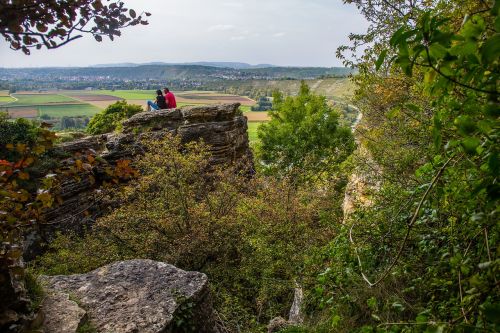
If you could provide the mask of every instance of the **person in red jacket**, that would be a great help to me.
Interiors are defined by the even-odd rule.
[[[175,108],[177,107],[176,100],[174,95],[168,88],[164,88],[164,92],[167,105],[167,108],[170,109]]]

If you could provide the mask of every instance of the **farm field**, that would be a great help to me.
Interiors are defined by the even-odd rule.
[[[180,92],[174,92],[178,103],[182,103],[184,105],[209,104],[238,102],[245,106],[251,106],[255,104],[255,101],[249,98],[241,96],[228,94],[224,94],[208,91],[184,91]],[[118,90],[114,91],[108,90],[98,90],[100,91],[95,91],[83,93],[79,96],[89,95],[87,96],[94,95],[94,96],[101,95],[113,96],[117,98],[124,99],[131,102],[153,100],[156,94],[155,91],[149,90]],[[90,101],[90,97],[85,100]]]
[[[71,117],[86,116],[90,117],[101,111],[101,109],[93,105],[85,104],[68,104],[64,105],[48,105],[38,106],[38,116],[46,115],[54,118]]]
[[[88,103],[102,109],[119,100],[126,100],[128,103],[140,105],[145,109],[147,100],[153,100],[156,94],[153,90],[95,90],[91,91],[64,91],[60,93]],[[229,103],[238,102],[242,104],[243,112],[250,111],[250,107],[257,102],[249,98],[237,95],[225,94],[209,91],[182,91],[180,92],[175,92],[178,107],[189,105],[201,105],[221,103]]]
[[[15,101],[14,99],[9,96],[4,96],[0,95],[0,105],[6,104],[11,102]]]
[[[78,103],[78,101],[70,97],[64,95],[58,94],[52,94],[48,93],[48,94],[43,93],[37,94],[33,94],[17,93],[11,95],[17,100],[8,104],[9,107],[12,106],[41,105],[50,104],[60,103],[58,104],[65,103],[63,104],[72,103]]]
[[[248,112],[244,112],[244,114],[248,119],[249,122],[262,122],[269,121],[270,119],[268,112],[260,111],[252,111]]]
[[[3,103],[0,107],[0,111],[7,111],[12,118],[36,118],[45,115],[55,118],[61,118],[65,116],[92,116],[102,109],[68,95],[60,93],[43,93],[21,92],[12,94],[13,98],[0,95],[1,101],[7,98],[10,99],[7,103]]]
[[[0,98],[1,110],[8,111],[12,118],[35,118],[45,115],[55,118],[60,118],[64,116],[91,116],[110,105],[120,100],[126,100],[130,103],[140,105],[146,109],[146,101],[153,99],[155,92],[148,90],[105,90],[85,91],[81,90],[79,91],[64,91],[37,93],[29,92],[19,92],[12,95],[15,100],[9,96],[7,91],[0,91]],[[211,91],[184,91],[180,92],[175,92],[179,107],[189,105],[197,105],[238,102],[242,104],[241,109],[249,117],[250,121],[263,121],[267,120],[267,115],[263,112],[250,112],[250,107],[255,104],[255,101],[246,97],[235,95],[218,93]]]
[[[147,100],[151,100],[155,96],[155,91],[125,90],[114,91],[108,90],[98,91],[62,91],[41,93],[23,92],[13,94],[14,99],[9,96],[7,91],[0,91],[0,110],[7,110],[11,118],[37,118],[45,116],[55,119],[59,119],[63,117],[91,117],[103,109],[119,100],[127,100],[128,103],[141,105],[145,109]],[[248,98],[236,95],[205,91],[187,91],[185,92],[175,92],[179,107],[190,105],[195,105],[238,102],[242,104],[241,109],[248,120],[248,129],[250,143],[258,142],[257,129],[260,124],[269,120],[268,112],[251,111],[251,107],[256,102]]]
[[[249,139],[250,143],[256,143],[258,140],[257,131],[258,127],[264,122],[248,122],[248,131]]]

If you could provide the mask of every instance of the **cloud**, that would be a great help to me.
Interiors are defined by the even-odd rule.
[[[241,36],[241,35],[239,36],[235,36],[231,37],[231,40],[236,41],[244,40],[248,37],[244,36]]]
[[[218,24],[220,25],[215,25],[208,28],[208,31],[228,31],[236,29],[234,25],[226,24]]]
[[[284,32],[276,32],[278,33],[274,33],[272,36],[276,38],[280,38],[285,36],[287,34]]]

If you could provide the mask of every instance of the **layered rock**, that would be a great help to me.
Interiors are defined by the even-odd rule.
[[[77,153],[86,153],[90,152],[98,158],[112,165],[122,159],[132,159],[146,148],[141,146],[141,139],[145,137],[160,138],[168,134],[179,135],[183,143],[202,140],[208,145],[211,156],[210,165],[231,164],[238,164],[251,171],[252,167],[252,155],[249,146],[247,130],[247,120],[239,110],[239,103],[210,106],[189,107],[178,109],[139,113],[122,123],[122,132],[92,136],[66,143],[58,147],[60,155],[71,155]],[[59,195],[62,200],[61,204],[46,212],[44,222],[31,232],[25,236],[25,258],[29,260],[42,251],[41,245],[50,242],[56,233],[69,231],[80,232],[91,224],[103,211],[110,204],[103,201],[99,193],[99,187],[104,176],[97,169],[81,175],[80,179],[70,179],[63,181]]]
[[[217,331],[215,324],[211,299],[206,275],[198,272],[186,272],[168,264],[147,260],[131,260],[111,264],[86,274],[64,276],[40,277],[47,295],[41,308],[44,318],[44,333],[75,333],[84,325],[98,332],[114,332],[127,333],[140,332],[149,333],[182,332],[186,331],[208,333]]]

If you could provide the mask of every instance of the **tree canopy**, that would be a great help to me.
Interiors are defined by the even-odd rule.
[[[117,36],[121,35],[120,29],[130,26],[148,24],[144,17],[151,15],[147,13],[137,14],[135,10],[126,8],[124,3],[120,1],[108,1],[104,3],[100,0],[79,0],[71,1],[51,0],[47,1],[29,0],[0,0],[0,32],[13,50],[21,50],[26,54],[30,54],[30,48],[40,49],[44,47],[48,49],[58,48],[87,34],[92,35],[98,42],[102,41],[103,36],[107,36],[112,40]]]
[[[92,118],[87,126],[87,132],[94,135],[108,133],[113,131],[120,126],[120,122],[130,117],[135,114],[143,111],[142,107],[138,105],[133,105],[129,104],[125,101],[119,101],[109,106],[104,110],[92,117]]]
[[[285,97],[279,92],[274,93],[273,109],[270,113],[271,121],[262,125],[257,132],[261,142],[259,149],[259,157],[262,162],[262,167],[268,172],[279,175],[291,175],[306,179],[313,174],[317,176],[331,168],[337,166],[339,162],[344,161],[354,148],[354,141],[350,129],[343,127],[339,124],[339,114],[333,107],[329,105],[325,97],[312,94],[307,84],[303,82],[297,97]]]

